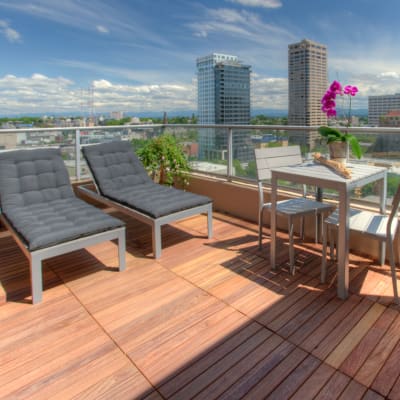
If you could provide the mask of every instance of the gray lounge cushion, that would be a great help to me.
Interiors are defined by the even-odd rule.
[[[123,226],[123,222],[104,213],[100,210],[86,203],[75,196],[69,181],[69,177],[59,149],[36,149],[34,150],[20,150],[0,153],[0,203],[2,212],[10,223],[23,239],[30,251],[35,250],[118,227]]]
[[[134,153],[130,143],[126,141],[119,141],[84,147],[82,150],[100,192],[103,196],[155,218],[160,217],[195,207],[211,203],[210,198],[170,187],[157,184],[152,181],[140,161]]]

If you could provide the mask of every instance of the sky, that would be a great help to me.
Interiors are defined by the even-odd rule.
[[[359,92],[353,101],[354,108],[367,108],[368,95],[400,93],[400,31],[399,27],[400,1],[394,0],[185,0],[0,0],[0,115],[7,116],[18,114],[88,113],[93,110],[96,114],[118,111],[130,113],[197,111],[196,58],[214,53],[236,55],[244,64],[251,65],[251,89],[252,109],[266,109],[287,110],[287,61],[288,45],[307,38],[328,46],[328,76],[330,81],[337,79],[342,83],[358,86]]]

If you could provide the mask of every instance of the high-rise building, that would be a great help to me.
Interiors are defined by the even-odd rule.
[[[327,117],[321,110],[321,99],[326,91],[328,86],[327,69],[327,46],[305,39],[298,43],[288,45],[288,86],[289,100],[288,121],[289,125],[315,126],[327,124]],[[308,140],[309,144],[314,139],[317,132],[308,134]]]
[[[368,124],[372,126],[378,126],[380,121],[380,117],[386,115],[389,111],[400,110],[400,93],[389,95],[368,96]]]
[[[250,124],[250,77],[251,67],[240,62],[236,56],[215,53],[197,59],[198,97],[198,124],[245,125]],[[199,131],[199,157],[203,159],[225,159],[227,145],[227,137],[225,132],[210,128],[204,128]],[[249,161],[249,152],[252,152],[251,139],[247,132],[241,132],[235,131],[233,139],[233,157],[243,161]]]

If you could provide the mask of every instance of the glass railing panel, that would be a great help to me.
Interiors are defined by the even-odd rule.
[[[254,157],[254,148],[262,146],[283,146],[296,144],[300,145],[304,160],[312,160],[313,152],[328,153],[327,147],[316,128],[312,129],[305,127],[290,127],[283,125],[265,126],[215,126],[209,127],[194,125],[150,125],[105,127],[107,126],[40,129],[18,129],[0,130],[0,149],[12,149],[54,146],[60,147],[71,178],[89,176],[87,167],[81,154],[79,154],[80,170],[76,172],[76,148],[80,145],[88,145],[115,140],[127,140],[131,142],[134,149],[140,148],[144,143],[161,134],[165,133],[173,135],[182,147],[193,171],[235,179],[255,181],[256,175]],[[350,155],[350,162],[366,162],[370,164],[386,166],[388,170],[388,199],[392,196],[400,182],[400,128],[356,128],[352,127],[348,130],[358,138],[364,153],[361,161],[357,161]],[[353,201],[377,201],[376,190],[371,184],[353,191]],[[287,182],[279,182],[283,189],[302,189]],[[232,155],[229,154],[228,137],[230,128],[232,132]],[[232,156],[232,175],[228,177],[228,160]],[[325,195],[335,198],[336,194],[326,191]],[[76,144],[76,133],[78,129],[80,143]]]

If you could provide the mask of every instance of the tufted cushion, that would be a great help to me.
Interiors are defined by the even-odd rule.
[[[211,199],[207,197],[169,187],[156,184],[151,180],[138,158],[133,152],[130,143],[122,141],[84,147],[83,152],[98,187],[102,195],[129,207],[155,218],[194,207],[210,203]]]
[[[65,199],[61,199],[48,202],[37,203],[22,207],[18,206],[9,211],[6,216],[15,229],[23,238],[26,243],[29,250],[32,251],[47,247],[64,242],[98,233],[119,227],[124,225],[123,222],[106,214],[99,209],[75,197]]]
[[[9,207],[22,206],[60,199],[73,197],[74,195],[69,181],[69,177],[60,153],[60,149],[37,149],[33,150],[28,150],[8,151],[0,153],[0,201],[3,211],[6,213]]]
[[[74,194],[70,184],[68,174],[60,153],[59,149],[37,149],[33,150],[22,150],[0,153],[0,197],[2,212],[14,228],[24,240],[30,252],[35,250],[118,227],[123,226],[122,222],[77,198]]]
[[[101,194],[106,195],[111,195],[113,191],[122,189],[126,187],[132,187],[138,184],[148,183],[152,182],[142,164],[132,150],[131,144],[126,141],[120,141],[82,147],[82,151],[88,163],[90,169],[95,179]]]

